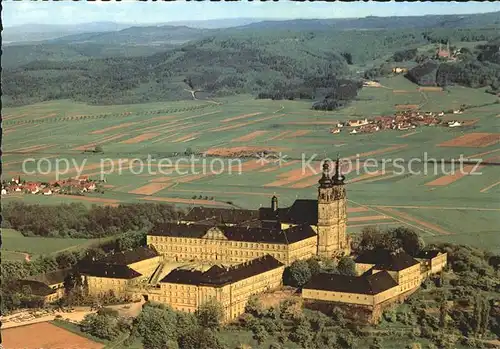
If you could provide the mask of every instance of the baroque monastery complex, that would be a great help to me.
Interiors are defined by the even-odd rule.
[[[281,288],[284,269],[295,261],[318,256],[332,259],[351,254],[349,237],[347,233],[347,206],[345,178],[340,172],[338,158],[332,176],[330,176],[330,165],[325,161],[316,200],[297,200],[289,207],[279,207],[277,198],[273,195],[270,206],[255,210],[218,209],[198,207],[193,208],[179,221],[158,225],[147,234],[147,246],[108,255],[103,258],[78,267],[89,293],[95,296],[112,293],[119,298],[134,300],[148,300],[167,304],[179,311],[193,312],[204,302],[214,299],[221,303],[224,309],[226,321],[231,321],[243,313],[248,300],[251,296]],[[385,305],[400,301],[416,290],[427,276],[441,271],[447,264],[446,254],[428,250],[415,258],[405,253],[376,250],[353,257],[356,265],[357,276],[322,274],[314,276],[302,289],[303,302],[312,308],[322,308],[342,304],[346,306],[360,307],[372,314],[379,314]]]

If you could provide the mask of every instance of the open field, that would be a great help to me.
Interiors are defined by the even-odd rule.
[[[500,134],[484,133],[471,133],[464,135],[442,143],[438,146],[455,147],[487,147],[495,144],[500,141]]]
[[[26,179],[55,180],[54,166],[58,157],[72,160],[80,166],[84,164],[82,173],[98,179],[103,158],[107,185],[103,194],[86,197],[19,195],[2,197],[4,203],[17,200],[33,203],[52,204],[75,201],[88,205],[97,204],[114,205],[130,202],[160,201],[182,206],[200,204],[252,208],[268,205],[273,194],[280,196],[280,206],[290,205],[296,198],[315,198],[321,158],[326,157],[334,159],[337,154],[354,162],[347,176],[348,196],[353,206],[364,211],[350,212],[349,225],[354,233],[371,224],[387,227],[403,224],[414,228],[429,240],[454,241],[452,237],[494,249],[500,246],[497,235],[487,233],[500,224],[498,197],[500,193],[500,166],[485,165],[480,169],[481,175],[468,175],[451,178],[438,166],[434,167],[410,160],[427,158],[449,160],[461,157],[481,158],[497,164],[500,105],[494,103],[498,98],[479,90],[451,86],[441,92],[420,90],[402,76],[381,79],[382,88],[363,88],[357,100],[341,110],[329,112],[311,111],[309,101],[284,101],[256,100],[250,96],[227,97],[218,105],[200,101],[187,101],[115,106],[92,106],[66,101],[53,101],[20,108],[5,108],[4,132],[3,165],[5,178],[19,174]],[[472,106],[462,114],[444,116],[459,120],[475,120],[470,126],[456,128],[436,127],[420,127],[410,132],[384,131],[371,134],[349,135],[346,131],[333,135],[328,131],[339,121],[388,115],[404,107],[436,112],[459,108],[463,103]],[[46,157],[44,166],[51,165],[53,169],[45,174],[23,175],[22,162],[28,156],[38,160]],[[382,160],[402,159],[404,173],[398,173],[396,167],[389,163],[383,168],[370,168],[371,175],[363,171],[362,163],[354,163],[358,159],[372,158],[378,167]],[[209,162],[216,157],[222,157],[224,168],[220,174],[211,173]],[[193,168],[187,163],[185,153],[206,154]],[[230,156],[245,156],[240,173],[234,163],[227,165]],[[158,159],[168,158],[173,164],[161,173]],[[104,154],[82,153],[98,144],[103,147]],[[120,165],[118,159],[138,159],[144,162],[143,172],[137,161],[132,165],[126,161]],[[64,178],[78,175],[73,165]],[[148,155],[157,160],[147,169],[146,162]],[[176,173],[174,162],[184,160],[177,167],[187,172]],[[36,163],[27,163],[26,171],[35,171]],[[261,159],[254,157],[259,151],[268,153]],[[216,162],[213,170],[220,170],[222,165]],[[478,240],[478,236],[484,236],[488,244]],[[436,207],[432,209],[421,208],[403,209],[409,207]],[[396,93],[392,91],[408,91],[412,93]],[[466,213],[467,223],[462,223]]]
[[[91,341],[91,340],[73,333],[47,322],[39,323],[2,330],[2,343],[5,348],[18,349],[35,349],[40,348],[63,349],[99,349],[104,347],[104,344]]]
[[[99,243],[99,239],[83,239],[61,238],[31,237],[24,236],[19,232],[12,229],[2,229],[2,249],[1,254],[3,260],[25,260],[27,255],[29,259],[40,255],[44,255],[72,249],[87,247]]]

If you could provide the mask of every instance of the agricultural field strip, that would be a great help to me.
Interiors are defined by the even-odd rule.
[[[424,184],[427,186],[445,186],[453,183],[466,176],[470,174],[472,170],[476,170],[476,171],[480,170],[485,167],[483,166],[479,166],[475,168],[477,166],[473,165],[468,165],[463,167],[463,169],[465,173],[456,173],[439,177],[430,182]]]
[[[268,141],[278,140],[282,137],[291,132],[293,131],[285,131],[280,133],[279,133],[276,135],[268,139]]]
[[[31,323],[23,326],[13,327],[2,331],[3,342],[6,348],[32,348],[73,349],[85,348],[86,349],[102,349],[106,346],[102,343],[93,342],[89,339],[49,323],[45,319],[45,322]]]
[[[83,151],[95,146],[105,144],[112,141],[128,136],[128,134],[124,133],[126,134],[118,134],[102,138],[102,139],[94,141],[90,143],[73,148],[73,150]]]
[[[164,137],[161,137],[156,139],[151,142],[153,144],[163,141],[168,140],[174,137],[179,135],[180,133],[178,132],[176,133],[170,134]]]
[[[311,186],[315,184],[314,179],[308,177],[316,176],[320,170],[321,163],[319,162],[315,165],[317,166],[316,173],[309,171],[311,173],[303,173],[302,167],[278,175],[281,179],[272,182],[264,185],[266,187],[281,187],[295,183],[295,186],[291,188],[303,188]],[[382,148],[380,149],[359,154],[359,156],[370,156],[383,154],[399,150],[408,146],[406,143],[402,145],[396,145],[389,147]],[[347,159],[354,159],[358,156],[353,155],[351,156],[345,158]],[[303,180],[303,184],[296,183],[294,182],[298,182]]]
[[[245,142],[253,140],[270,132],[271,131],[264,131],[260,130],[262,131],[255,131],[239,137],[232,139],[231,142]]]
[[[141,125],[154,123],[165,120],[169,120],[171,121],[156,124],[151,126],[142,127],[135,129],[133,128],[126,131],[133,132],[147,132],[153,130],[156,132],[161,131],[165,131],[169,129],[173,129],[182,122],[182,125],[192,124],[184,121],[201,117],[207,115],[212,115],[221,111],[215,111],[197,115],[184,117],[181,115],[169,115],[156,117],[146,120],[140,121],[134,121],[109,127],[105,129],[91,132],[91,134],[103,133],[126,127],[132,126],[140,123]]]
[[[161,133],[155,132],[146,132],[148,133],[143,133],[141,134],[126,140],[121,141],[120,143],[123,144],[135,144],[147,141],[161,135]]]
[[[438,206],[422,206],[400,205],[369,205],[368,207],[386,208],[390,208],[415,209],[424,209],[437,210],[435,209],[444,210],[453,210],[484,211],[496,211],[500,212],[500,208],[495,208],[473,207],[460,207]]]
[[[391,208],[386,208],[382,209],[378,208],[381,210],[390,214],[394,217],[394,216],[398,216],[405,220],[416,223],[444,235],[449,235],[453,234],[449,232],[436,225],[423,221],[417,218],[412,217],[409,215],[403,212],[397,211]]]
[[[139,122],[126,122],[128,123],[124,123],[113,126],[108,127],[90,132],[90,134],[101,134],[106,133],[110,131],[113,131],[118,130],[122,128],[127,128],[130,126],[137,124]]]
[[[349,182],[349,184],[359,183],[360,182],[363,184],[365,184],[393,178],[397,177],[402,176],[402,174],[394,173],[386,173],[381,175],[374,177],[376,178],[369,178],[354,182]]]
[[[432,236],[436,235],[432,232],[426,229],[424,229],[420,226],[413,224],[392,215],[387,212],[381,210],[380,207],[376,206],[375,207],[371,205],[363,205],[350,199],[348,199],[348,201],[360,206],[364,206],[367,207],[375,212],[379,213],[381,215],[385,215],[390,217],[399,222],[424,232]]]
[[[279,115],[274,115],[262,118],[257,119],[242,123],[237,123],[233,125],[225,126],[220,126],[216,128],[208,130],[210,132],[214,132],[225,131],[234,129],[255,124],[260,122],[278,118],[283,116],[286,114],[277,114]]]
[[[374,223],[371,223],[355,224],[350,225],[348,221],[347,227],[350,228],[357,228],[367,226],[374,226]],[[391,225],[395,223],[391,221],[392,222],[377,222],[376,224],[377,226],[384,225]]]
[[[140,199],[150,201],[156,201],[172,203],[187,204],[197,205],[220,206],[227,207],[231,207],[233,206],[224,202],[213,201],[200,199],[191,199],[175,198],[161,197],[147,196]]]
[[[188,122],[181,124],[170,125],[166,127],[162,128],[159,128],[158,131],[162,132],[166,132],[175,131],[175,132],[188,129],[190,128],[197,127],[207,124],[211,122],[206,121],[208,122],[192,123]]]
[[[500,142],[500,134],[492,133],[470,133],[463,135],[441,143],[437,146],[444,147],[487,147],[495,144]]]
[[[491,189],[500,184],[500,181],[497,182],[492,184],[480,190],[481,193],[483,193],[489,190],[490,189]]]
[[[151,195],[152,195],[172,185],[172,183],[160,183],[156,182],[154,183],[150,183],[133,190],[129,191],[130,194]]]
[[[255,116],[260,115],[263,113],[261,112],[257,112],[253,113],[241,115],[234,117],[227,118],[220,121],[222,123],[230,122],[238,120],[244,119]]]
[[[184,135],[180,137],[170,141],[170,142],[174,143],[185,142],[191,140],[196,139],[200,132],[192,132],[194,133],[189,133]]]

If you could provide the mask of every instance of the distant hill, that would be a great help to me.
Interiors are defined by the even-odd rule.
[[[2,33],[3,44],[16,43],[21,43],[34,42],[52,39],[68,35],[83,33],[117,31],[131,26],[132,25],[110,22],[93,22],[88,23],[68,25],[29,24],[9,27],[4,27]]]
[[[240,29],[256,29],[289,30],[297,31],[308,30],[354,29],[391,29],[414,28],[471,28],[492,26],[496,26],[500,25],[500,12],[493,12],[492,13],[461,15],[433,15],[419,16],[397,17],[377,17],[371,16],[363,18],[320,19],[301,19],[278,21],[264,21],[253,23],[240,27]]]
[[[336,79],[355,79],[364,68],[385,62],[397,51],[416,49],[430,44],[464,42],[492,41],[498,37],[500,12],[494,14],[437,16],[310,20],[267,21],[226,29],[205,29],[166,25],[128,28],[106,32],[78,33],[32,45],[5,46],[2,58],[3,72],[3,100],[6,105],[22,105],[54,99],[71,99],[94,104],[112,104],[137,103],[192,98],[184,89],[197,90],[217,97],[242,93],[275,98],[299,98],[316,99],[319,91],[330,88]],[[485,86],[498,80],[497,56],[494,46],[482,52],[481,61],[458,68],[467,72],[467,78],[458,80],[452,76],[458,66],[444,66],[438,75],[441,81],[476,86]],[[468,77],[475,67],[481,67],[480,78]],[[431,76],[438,74],[432,69]]]
[[[162,25],[164,26],[144,26],[139,27],[135,26],[117,31],[109,32],[100,32],[77,34],[62,37],[46,41],[45,43],[56,44],[76,44],[85,43],[113,45],[139,45],[143,46],[148,45],[181,44],[192,40],[196,40],[206,36],[214,34],[219,31],[215,29],[200,29],[183,26]]]
[[[37,101],[68,98],[95,104],[135,103],[186,98],[185,88],[211,93],[216,97],[244,93],[284,96],[280,91],[294,91],[294,95],[315,97],[317,89],[328,88],[333,77],[349,77],[351,73],[347,61],[340,53],[348,51],[356,64],[387,56],[402,47],[426,44],[424,37],[412,31],[388,31],[382,35],[379,31],[317,32],[305,31],[301,33],[278,31],[233,30],[225,31],[183,44],[166,52],[148,53],[134,57],[115,56],[103,59],[98,58],[54,59],[42,59],[4,70],[3,75],[4,100],[6,104],[17,105],[27,104]],[[103,40],[100,44],[79,44],[59,45],[72,51],[57,51],[58,53],[81,54],[83,45],[96,45],[96,49],[106,46]],[[40,45],[35,48],[40,51],[48,46]],[[142,46],[147,51],[153,46]],[[30,49],[25,47],[27,57]],[[50,57],[49,52],[45,52],[45,57]],[[123,37],[126,42],[131,37]]]
[[[218,29],[199,29],[182,26],[151,26],[149,27],[132,27],[116,31],[79,33],[33,43],[19,43],[15,45],[7,45],[3,47],[2,63],[4,68],[15,68],[36,60],[59,61],[57,60],[72,61],[90,58],[121,57],[133,57],[164,52],[184,43],[218,33]]]
[[[187,26],[192,28],[209,29],[229,28],[234,27],[242,26],[257,22],[265,21],[265,18],[228,18],[226,19],[200,20],[195,20],[179,21],[175,21],[164,23],[165,25],[180,26]]]

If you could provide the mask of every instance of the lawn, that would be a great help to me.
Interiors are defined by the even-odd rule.
[[[60,252],[64,250],[69,250],[77,248],[83,248],[92,246],[94,244],[99,243],[99,239],[83,239],[61,238],[33,237],[28,237],[24,236],[18,231],[11,229],[2,229],[2,258],[5,260],[21,260],[25,258],[24,253],[28,253],[32,259],[34,256],[45,255]],[[101,239],[102,242],[110,238]]]
[[[56,204],[61,202],[78,201],[87,205],[139,202],[150,196],[158,200],[185,199],[202,196],[221,202],[232,202],[236,207],[255,208],[269,204],[270,196],[279,195],[281,207],[290,204],[297,198],[316,198],[316,180],[314,176],[295,176],[303,167],[302,160],[315,156],[314,164],[324,157],[335,158],[338,152],[343,157],[391,161],[430,158],[449,160],[463,155],[497,161],[499,144],[478,148],[443,147],[438,144],[470,132],[499,133],[498,120],[500,104],[494,104],[498,99],[480,89],[452,87],[442,92],[418,91],[416,86],[401,76],[381,79],[382,88],[363,88],[358,99],[342,110],[327,112],[312,111],[310,101],[283,101],[257,100],[250,96],[225,97],[220,105],[204,101],[186,101],[116,106],[90,106],[69,101],[54,101],[16,108],[6,108],[3,113],[9,116],[4,122],[4,170],[6,178],[20,174],[26,179],[48,180],[55,179],[54,167],[58,158],[67,159],[78,166],[84,165],[82,173],[98,179],[101,174],[101,159],[105,165],[102,169],[109,186],[99,200],[53,196],[28,195],[3,198],[5,202],[20,200],[30,203]],[[427,185],[444,173],[423,173],[423,163],[414,163],[412,169],[422,173],[391,175],[394,165],[387,166],[388,175],[363,179],[364,173],[348,173],[348,196],[353,205],[365,205],[376,212],[366,212],[367,216],[380,215],[379,206],[393,206],[398,216],[389,221],[365,221],[351,224],[353,233],[362,230],[362,224],[381,223],[381,227],[406,224],[415,228],[432,241],[460,241],[496,249],[500,247],[500,243],[489,231],[500,223],[498,212],[498,167],[483,167],[481,176],[466,176],[444,186]],[[231,174],[188,176],[159,173],[154,161],[150,172],[146,162],[148,155],[155,159],[167,158],[174,162],[184,156],[185,151],[203,152],[209,149],[246,146],[281,151],[284,156],[282,167],[275,165],[271,157],[261,166],[252,163],[257,159],[248,159],[248,168],[241,174]],[[465,128],[421,127],[410,132],[386,131],[369,134],[348,135],[348,131],[333,135],[329,132],[336,122],[350,119],[393,114],[397,104],[417,104],[422,106],[421,110],[437,112],[457,108],[463,103],[471,106],[463,114],[449,116],[461,120],[478,120],[473,126]],[[45,174],[23,175],[22,162],[25,157],[46,158],[44,165],[53,167]],[[120,172],[115,161],[123,159],[142,159],[145,171],[138,173],[137,167],[125,165]],[[104,154],[83,153],[83,149],[92,149],[97,143],[103,147]],[[452,233],[446,236],[426,227],[427,222]],[[77,171],[74,166],[63,178],[76,175]],[[404,214],[425,223],[401,219]],[[26,165],[28,171],[36,170],[36,163]],[[427,206],[431,209],[410,209],[409,206]],[[480,209],[492,209],[489,213]]]

